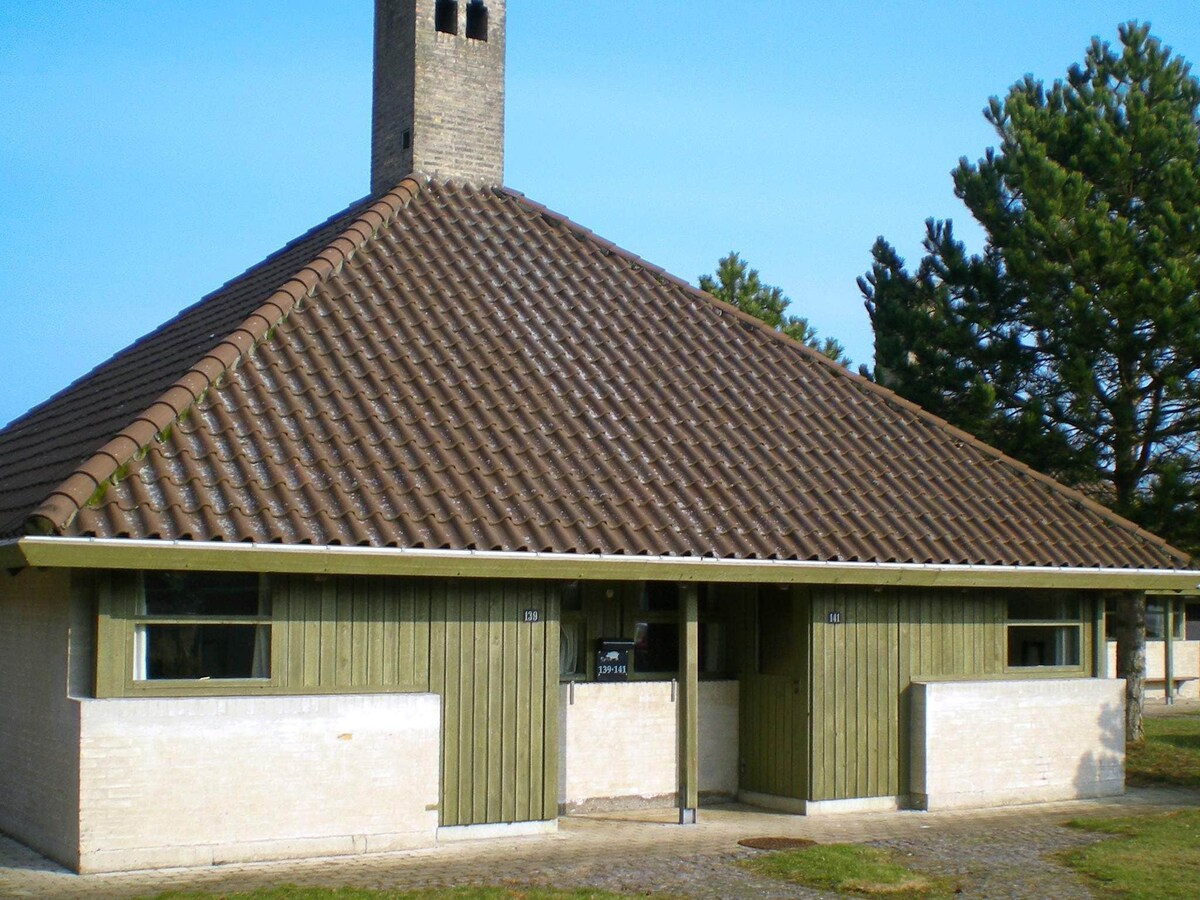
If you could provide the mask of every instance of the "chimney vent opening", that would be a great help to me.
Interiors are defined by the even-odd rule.
[[[488,11],[486,5],[480,0],[472,0],[468,4],[466,10],[466,38],[486,42],[488,38]]]
[[[458,8],[457,0],[437,0],[435,8],[435,28],[437,32],[453,35],[458,35]]]

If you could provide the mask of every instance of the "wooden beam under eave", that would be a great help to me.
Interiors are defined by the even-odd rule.
[[[0,543],[0,570],[17,570],[23,568],[27,565],[26,559],[16,541]]]
[[[43,567],[268,572],[302,574],[637,581],[652,580],[681,582],[850,585],[880,587],[1014,588],[1018,589],[1194,590],[1200,582],[1200,570],[1107,569],[771,560],[731,560],[694,557],[658,557],[530,552],[472,551],[117,539],[38,537],[21,538],[16,543],[26,564]]]

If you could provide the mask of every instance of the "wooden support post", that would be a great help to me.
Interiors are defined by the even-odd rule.
[[[694,582],[681,585],[680,598],[679,696],[677,702],[677,784],[680,825],[695,824],[698,804],[698,687],[699,662],[698,633],[698,587]]]
[[[1174,671],[1174,650],[1173,646],[1174,632],[1174,615],[1175,597],[1164,596],[1162,600],[1164,611],[1164,678],[1165,700],[1167,704],[1173,704],[1175,698]]]

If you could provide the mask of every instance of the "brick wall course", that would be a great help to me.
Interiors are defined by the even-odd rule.
[[[503,184],[505,0],[488,0],[488,41],[466,38],[466,1],[458,2],[458,35],[439,33],[435,26],[435,0],[378,0],[376,5],[374,91],[372,129],[372,193],[383,193],[412,172],[487,186]],[[411,145],[403,146],[406,132]]]
[[[81,702],[80,870],[89,872],[376,852],[430,845],[435,842],[438,813],[440,700],[430,693],[304,697],[188,698],[93,700]]]
[[[574,686],[574,703],[569,685],[562,686],[559,701],[560,729],[559,804],[567,812],[674,803],[676,780],[677,704],[671,700],[672,685],[668,682],[627,682],[623,683],[579,683]],[[699,743],[700,789],[703,794],[733,795],[737,792],[738,686],[734,681],[700,682],[699,707]]]
[[[1200,641],[1176,639],[1173,643],[1173,673],[1176,680],[1176,697],[1183,699],[1200,699]],[[1165,691],[1165,642],[1161,640],[1146,640],[1146,668],[1145,677],[1147,681],[1146,694],[1148,699],[1162,699]],[[1116,641],[1107,641],[1107,673],[1110,678],[1116,678]]]
[[[0,830],[66,866],[76,866],[78,855],[78,704],[67,695],[72,633],[72,606],[70,574],[64,571],[35,571],[27,569],[15,576],[0,572]]]
[[[1124,791],[1124,681],[1103,679],[1048,679],[1011,681],[916,682],[912,687],[912,799],[917,808],[936,809],[984,807],[1108,796]]]

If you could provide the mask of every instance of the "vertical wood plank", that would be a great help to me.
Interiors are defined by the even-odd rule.
[[[677,702],[677,789],[680,824],[695,824],[698,805],[698,679],[698,633],[698,586],[693,582],[681,584],[679,606],[679,694]]]
[[[532,585],[526,585],[523,594],[524,598],[523,607],[537,609],[540,615],[538,624],[524,625],[528,656],[529,688],[522,700],[530,709],[530,729],[526,738],[529,749],[530,763],[522,772],[525,781],[523,793],[528,797],[528,817],[532,819],[539,816],[542,804],[541,789],[541,779],[544,763],[542,741],[545,725],[545,709],[542,700],[545,688],[543,674],[544,664],[542,652],[545,610],[532,591]]]
[[[288,586],[291,580],[289,576],[281,575],[263,576],[266,581],[269,609],[272,623],[270,651],[270,676],[278,687],[285,689],[290,686],[290,676],[294,669],[291,658],[292,633],[296,630],[295,621],[289,610],[289,595]]]
[[[473,581],[455,580],[451,589],[459,598],[461,614],[460,623],[460,641],[458,645],[458,697],[460,728],[459,791],[460,823],[467,824],[474,823],[475,799],[473,791],[475,776],[475,755],[479,752],[476,743],[475,721],[476,679],[476,634],[479,618],[479,601]]]
[[[528,701],[532,687],[531,671],[532,637],[530,630],[523,623],[517,634],[517,678],[516,682],[517,724],[517,758],[515,791],[517,821],[529,821],[531,816],[529,782],[528,774],[532,762],[529,736],[534,728],[533,712]],[[524,601],[524,585],[517,585],[522,604]]]
[[[438,823],[444,826],[451,821],[451,785],[457,785],[457,778],[451,778],[449,771],[451,754],[450,741],[456,739],[456,730],[450,724],[458,719],[450,717],[449,702],[449,680],[446,676],[446,655],[448,655],[449,639],[446,631],[449,615],[444,591],[434,588],[431,583],[427,590],[430,595],[430,690],[439,695],[442,712],[442,726],[438,731],[442,745],[442,787],[438,801]]]
[[[502,808],[503,804],[502,787],[503,782],[502,767],[504,745],[507,734],[504,718],[504,698],[508,692],[503,676],[503,644],[506,613],[503,586],[497,584],[490,593],[488,600],[489,629],[486,638],[487,649],[486,664],[488,669],[487,680],[488,685],[486,703],[486,797],[485,820],[491,822],[502,822]]]
[[[501,821],[517,821],[517,744],[524,739],[518,725],[517,712],[521,702],[517,689],[519,663],[518,654],[521,611],[519,588],[507,581],[501,586],[504,622],[500,630],[503,659],[502,681],[506,688],[502,693],[503,740],[500,756],[501,778]]]
[[[557,589],[543,583],[540,588],[544,613],[542,627],[543,688],[542,693],[543,715],[542,750],[543,765],[541,787],[542,804],[541,818],[547,820],[555,818],[558,812],[558,768],[559,762],[558,739],[559,717],[559,630],[561,626],[561,597]]]

